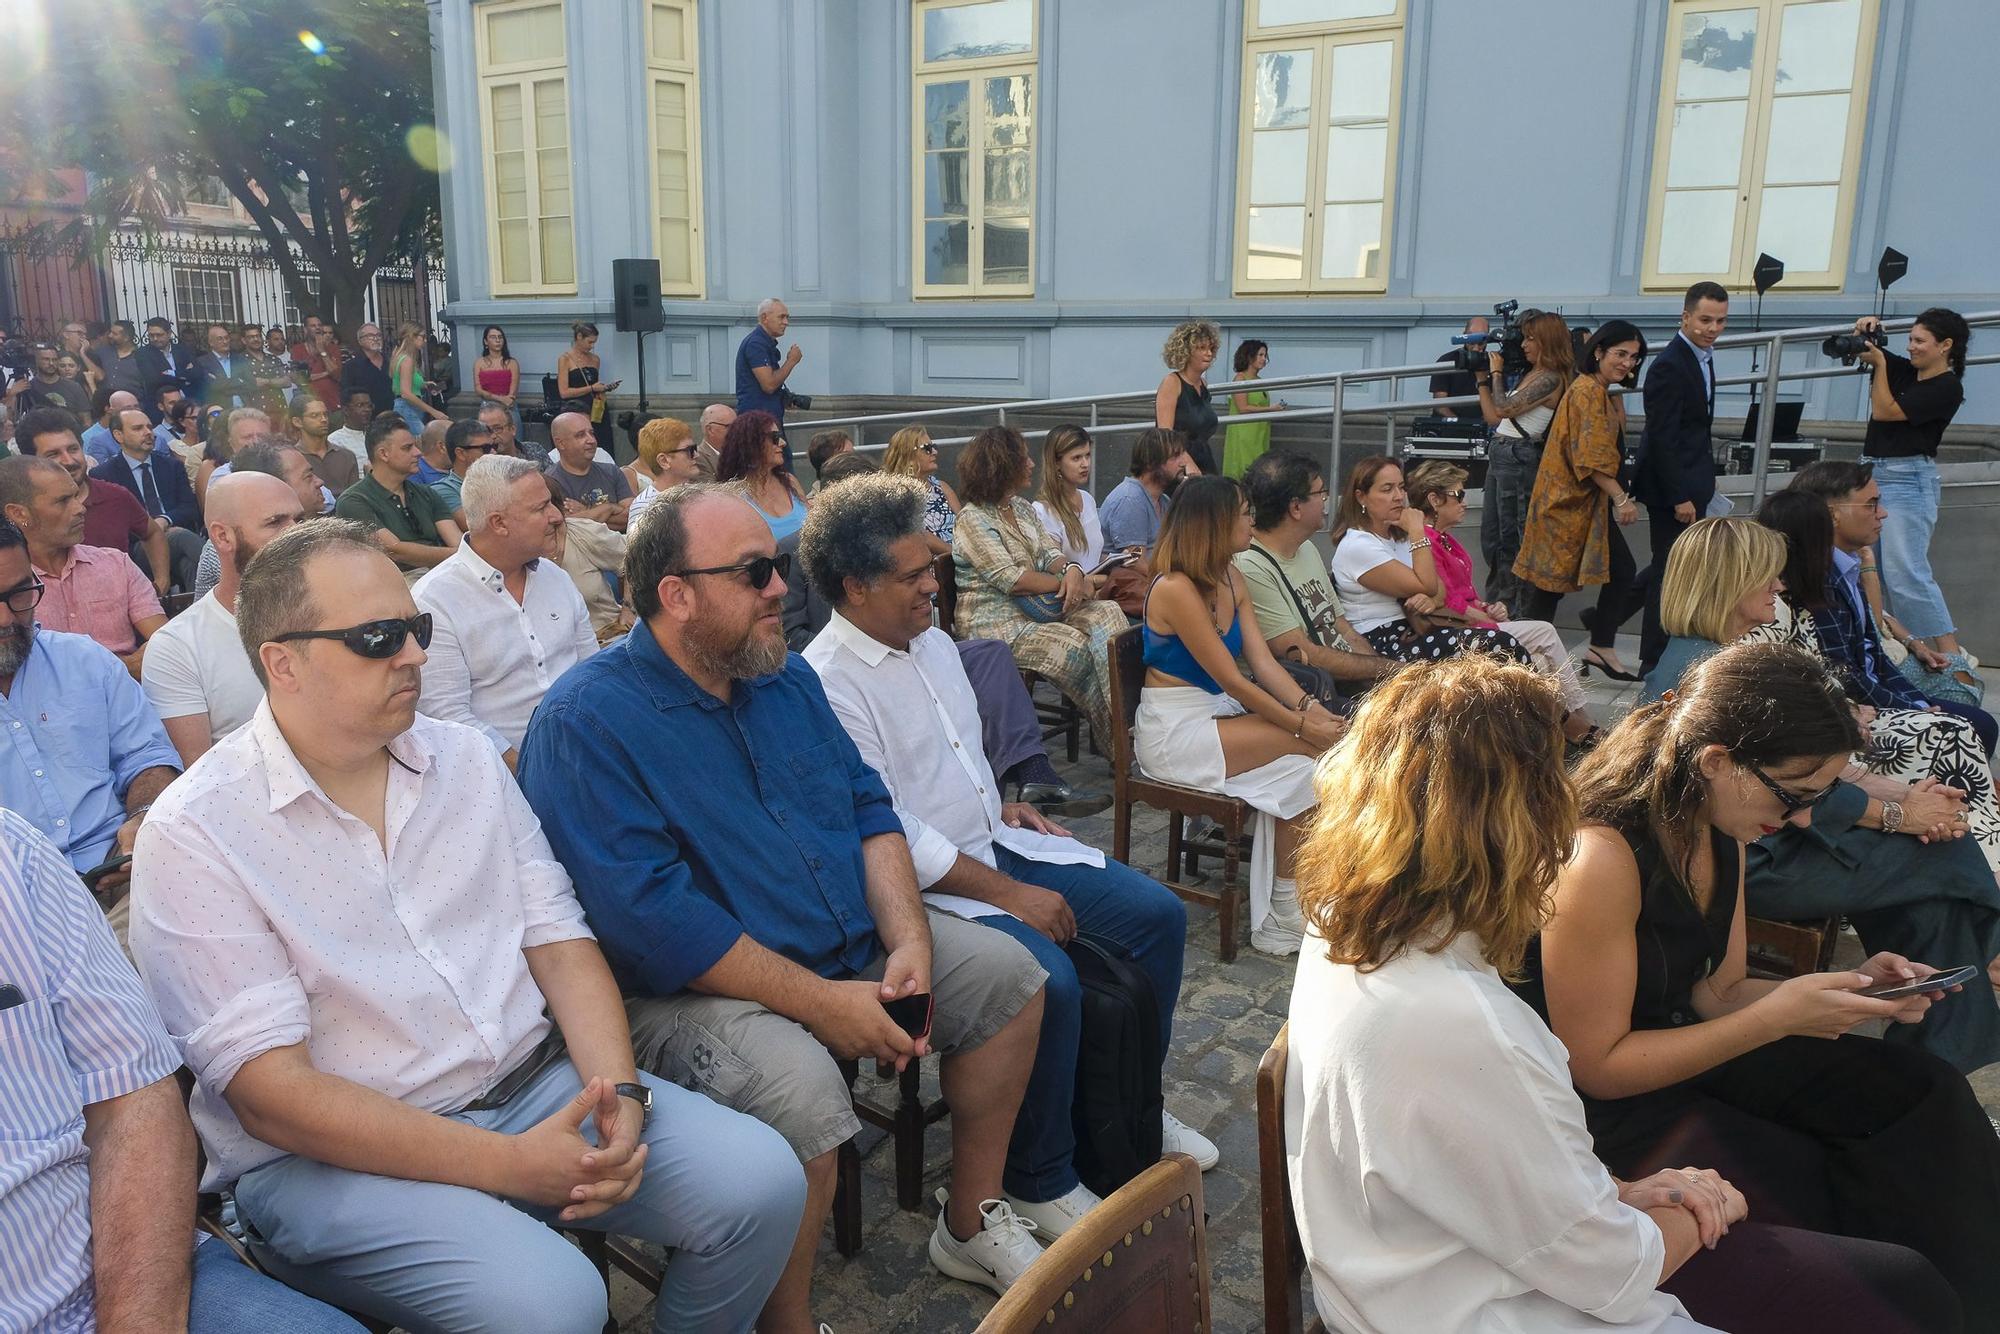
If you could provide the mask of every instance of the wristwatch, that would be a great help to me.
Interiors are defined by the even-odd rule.
[[[652,1091],[650,1086],[640,1083],[620,1083],[615,1086],[615,1091],[619,1097],[634,1099],[642,1108],[642,1129],[649,1123],[652,1106]]]

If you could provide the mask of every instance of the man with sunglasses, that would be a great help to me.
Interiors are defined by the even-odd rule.
[[[461,541],[461,530],[433,491],[414,480],[419,456],[415,437],[397,413],[382,412],[369,423],[365,440],[370,469],[336,501],[334,515],[369,526],[381,546],[413,582],[423,571],[443,563]]]
[[[550,556],[564,519],[540,470],[528,459],[480,456],[464,474],[463,499],[469,534],[450,558],[418,580],[412,591],[418,606],[434,618],[420,705],[426,715],[468,725],[487,737],[512,771],[531,715],[549,688],[572,666],[596,652],[597,642],[587,608],[573,581]]]
[[[713,403],[704,408],[699,419],[700,431],[700,443],[695,456],[698,480],[713,481],[719,464],[720,451],[730,427],[734,423],[737,413],[735,408],[727,404]]]
[[[735,493],[693,484],[663,495],[629,543],[626,569],[640,625],[557,682],[533,717],[521,753],[521,783],[574,882],[628,997],[640,1065],[776,1127],[806,1167],[809,1196],[795,1251],[759,1327],[810,1331],[812,1265],[834,1190],[835,1153],[860,1127],[835,1058],[874,1058],[903,1068],[930,1049],[944,1053],[941,1076],[953,1109],[952,1186],[928,1249],[937,1268],[1002,1291],[1041,1251],[1003,1196],[1002,1167],[1035,1052],[1045,974],[1018,942],[958,918],[924,910],[903,828],[887,789],[841,726],[810,666],[786,652],[780,615],[789,567],[762,516]]]
[[[214,747],[159,804],[139,856],[133,948],[197,1084],[190,1108],[208,1154],[207,1185],[231,1186],[254,1255],[290,1286],[380,1320],[420,1329],[597,1331],[607,1319],[605,1286],[586,1258],[545,1223],[617,1231],[675,1249],[652,1319],[655,1331],[748,1330],[785,1261],[805,1196],[799,1168],[769,1128],[637,1071],[619,995],[572,891],[512,777],[483,735],[416,711],[431,624],[365,526],[318,519],[280,534],[245,572],[237,600],[238,630],[268,696],[249,724]]]
[[[453,521],[465,532],[471,532],[461,501],[464,480],[471,465],[495,450],[490,429],[476,418],[451,422],[444,433],[444,456],[449,470],[429,484],[433,492],[445,505]]]

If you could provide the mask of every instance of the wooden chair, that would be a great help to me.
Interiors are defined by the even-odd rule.
[[[954,559],[952,553],[946,552],[936,557],[933,562],[933,573],[938,585],[938,591],[934,599],[940,627],[955,640],[959,637],[955,628],[955,614],[957,598]]]
[[[1262,1246],[1265,1304],[1265,1334],[1326,1334],[1325,1327],[1315,1314],[1306,1324],[1300,1296],[1305,1260],[1290,1192],[1286,1158],[1284,1103],[1288,1057],[1288,1027],[1282,1026],[1260,1061],[1256,1079]]]
[[[927,1127],[949,1114],[949,1107],[942,1098],[927,1104],[922,1099],[920,1062],[911,1062],[897,1077],[898,1098],[894,1107],[857,1094],[853,1098],[854,1112],[864,1122],[890,1134],[893,1144],[898,1207],[910,1212],[925,1211],[923,1186]],[[852,1256],[861,1250],[860,1157],[858,1147],[851,1138],[837,1150],[835,1197],[833,1207],[836,1248],[843,1256]],[[859,1072],[859,1062],[845,1059],[837,1063],[851,1091]],[[886,1067],[878,1065],[878,1075],[886,1077]]]
[[[1145,777],[1139,773],[1133,754],[1132,729],[1144,676],[1140,628],[1132,627],[1110,641],[1110,699],[1114,735],[1111,739],[1114,780],[1114,859],[1129,863],[1133,806],[1143,804],[1168,812],[1168,846],[1161,882],[1184,900],[1210,905],[1217,910],[1220,934],[1219,955],[1224,962],[1234,961],[1238,950],[1238,914],[1247,890],[1246,877],[1238,877],[1245,834],[1251,829],[1255,812],[1238,798]],[[1218,889],[1183,883],[1184,819],[1191,816],[1205,816],[1221,827],[1223,869]]]
[[[1200,1169],[1190,1156],[1171,1153],[1118,1190],[1048,1248],[981,1321],[975,1334],[1026,1334],[1041,1330],[1074,1331],[1078,1334],[1205,1334],[1211,1327],[1211,1292]]]
[[[1022,670],[1023,682],[1033,703],[1044,741],[1059,737],[1063,737],[1067,761],[1074,764],[1079,757],[1083,720],[1082,714],[1075,703],[1057,689],[1053,703],[1037,695],[1035,686],[1047,680],[1053,688],[1054,682],[1032,670]]]
[[[1746,916],[1746,965],[1751,975],[1779,979],[1826,971],[1831,967],[1840,934],[1840,920],[1837,916],[1800,922],[1788,922]]]

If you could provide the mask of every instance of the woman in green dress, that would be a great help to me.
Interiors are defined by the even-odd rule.
[[[1250,422],[1226,427],[1222,470],[1226,475],[1241,479],[1251,464],[1269,449],[1271,427],[1268,422]],[[1236,382],[1256,380],[1269,361],[1268,345],[1262,340],[1246,339],[1235,350],[1233,362]],[[1238,416],[1281,410],[1287,405],[1281,400],[1274,408],[1266,390],[1231,392],[1229,415]]]

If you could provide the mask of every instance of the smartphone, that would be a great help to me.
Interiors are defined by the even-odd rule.
[[[933,1004],[932,993],[917,993],[910,996],[882,1003],[883,1007],[893,1021],[910,1036],[920,1038],[927,1035],[931,1027]]]
[[[79,873],[81,880],[93,891],[97,889],[99,881],[112,872],[127,866],[132,860],[130,853],[112,857],[89,869]]]
[[[1927,977],[1910,981],[1886,983],[1860,990],[1855,994],[1872,999],[1896,999],[1927,992],[1947,989],[1972,981],[1982,971],[1976,966],[1964,966],[1955,968],[1943,969]]]

